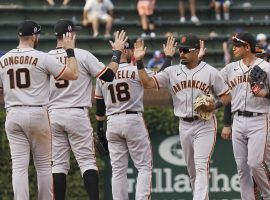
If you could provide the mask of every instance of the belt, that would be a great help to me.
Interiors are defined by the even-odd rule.
[[[137,114],[140,112],[134,111],[123,111],[125,112],[121,112],[110,114],[113,115],[126,114]]]
[[[70,107],[73,108],[80,109],[84,109],[84,107]]]
[[[10,106],[13,107],[43,107],[43,105],[12,105],[14,106]]]
[[[258,113],[246,111],[236,111],[235,114],[238,114],[236,115],[241,116],[250,117],[263,115],[263,113]]]
[[[183,121],[189,122],[192,122],[197,120],[200,118],[197,116],[193,116],[195,117],[181,118]]]

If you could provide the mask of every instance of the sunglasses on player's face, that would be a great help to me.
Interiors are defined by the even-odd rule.
[[[180,46],[179,51],[179,53],[183,53],[186,54],[191,52],[197,49],[193,48],[181,48]]]

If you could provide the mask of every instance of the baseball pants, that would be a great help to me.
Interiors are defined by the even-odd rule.
[[[95,153],[94,149],[93,138],[93,129],[91,126],[87,108],[67,108],[63,109],[53,109],[49,111],[53,141],[52,149],[53,161],[53,165],[52,169],[53,173],[63,173],[67,175],[70,168],[70,150],[72,150],[80,168],[82,177],[85,171],[91,169],[98,170],[96,163]]]
[[[214,116],[212,119],[207,121],[201,120],[196,120],[192,122],[187,122],[180,119],[179,127],[180,135],[180,141],[184,155],[187,166],[188,173],[190,178],[191,185],[193,192],[193,200],[208,200],[209,198],[208,194],[209,184],[209,164],[212,153],[215,145],[216,139],[216,119]]]
[[[269,130],[268,125],[268,116],[264,115],[251,117],[247,117],[235,115],[232,128],[232,136],[233,150],[238,170],[238,174],[240,177],[240,182],[241,200],[251,200],[255,199],[254,189],[254,185],[252,179],[252,175],[261,193],[264,200],[270,200],[270,177],[268,169],[265,163],[266,155],[267,139]]]
[[[28,170],[30,155],[30,150],[32,153],[35,167],[37,172],[38,190],[38,200],[53,200],[52,183],[51,158],[51,135],[48,116],[46,108],[41,107],[21,106],[16,107],[7,108],[7,113],[5,127],[11,150],[12,164],[12,182],[14,193],[14,200],[29,200]]]
[[[111,163],[112,167],[112,192],[114,200],[128,200],[128,187],[127,173],[129,153],[134,163],[134,165],[137,169],[138,173],[136,191],[136,200],[146,200],[150,199],[151,188],[152,170],[152,154],[151,145],[148,132],[145,126],[143,118],[141,113],[135,114],[130,114],[122,113],[109,116],[108,117],[106,137],[107,137],[110,154]]]

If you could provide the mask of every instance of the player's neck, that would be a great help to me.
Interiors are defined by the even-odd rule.
[[[33,48],[33,45],[28,42],[20,41],[20,44],[19,42],[18,48]]]
[[[186,64],[186,67],[191,70],[192,69],[193,69],[199,65],[199,61],[198,60],[194,60],[191,62]]]
[[[256,59],[256,56],[254,54],[250,54],[248,55],[242,59],[244,64],[247,66],[249,66],[253,65]]]

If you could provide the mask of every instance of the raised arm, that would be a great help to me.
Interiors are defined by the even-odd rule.
[[[68,59],[67,64],[67,66],[61,77],[62,79],[69,80],[76,80],[78,77],[78,70],[77,61],[74,54],[75,43],[76,35],[75,33],[73,34],[69,32],[65,33],[67,34],[63,34],[63,46],[62,46],[65,50],[67,54]]]
[[[173,57],[176,51],[177,42],[175,42],[175,38],[173,36],[169,36],[167,39],[167,41],[166,46],[164,43],[163,46],[163,51],[164,51],[166,58],[165,56],[165,61],[164,63],[158,72],[162,71],[166,68],[170,66],[171,66],[172,61],[172,57]]]
[[[142,84],[144,88],[148,89],[157,87],[156,86],[156,85],[153,78],[150,78],[146,72],[144,68],[143,59],[146,53],[146,48],[144,45],[144,41],[140,39],[138,39],[134,45],[134,56],[136,60],[137,64],[138,73]]]

